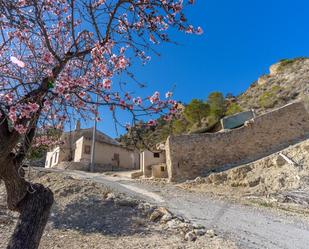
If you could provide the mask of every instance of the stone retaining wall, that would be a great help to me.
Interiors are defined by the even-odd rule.
[[[171,136],[167,139],[166,146],[166,160],[169,178],[170,181],[180,181],[189,179],[193,179],[199,175],[203,175],[212,170],[227,166],[231,166],[256,160],[262,157],[270,154],[298,141],[306,138],[309,134],[309,114],[302,102],[296,102],[257,117],[251,122],[242,127],[232,130],[224,132],[186,135]]]

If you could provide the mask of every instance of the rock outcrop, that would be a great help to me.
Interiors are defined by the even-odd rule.
[[[255,109],[259,114],[269,110],[282,106],[296,100],[309,100],[309,58],[297,58],[295,59],[283,60],[271,66],[269,70],[271,72],[267,75],[263,75],[255,82],[242,94],[238,98],[238,102],[243,109]]]

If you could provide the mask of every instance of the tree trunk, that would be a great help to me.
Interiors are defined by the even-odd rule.
[[[50,212],[51,207],[53,203],[53,194],[50,189],[46,188],[40,184],[36,184],[32,186],[32,192],[28,192],[25,198],[21,202],[18,207],[19,209],[20,215],[19,219],[9,243],[7,249],[34,249],[38,248],[44,229],[47,223]]]
[[[40,184],[34,184],[32,185],[23,178],[24,174],[23,170],[14,159],[9,156],[4,160],[0,158],[0,177],[5,183],[7,194],[7,203],[9,209],[21,213],[13,234],[8,245],[7,249],[34,249],[38,248],[41,238],[49,216],[51,207],[53,203],[53,194],[51,190]]]

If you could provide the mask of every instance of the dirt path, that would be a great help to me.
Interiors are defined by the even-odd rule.
[[[215,200],[205,195],[183,191],[172,185],[161,186],[146,184],[127,179],[93,174],[82,172],[61,172],[77,178],[89,179],[93,181],[103,183],[109,187],[116,191],[125,193],[145,200],[152,203],[159,203],[168,207],[171,211],[206,227],[215,229],[218,233],[236,242],[242,248],[251,249],[307,249],[309,244],[309,222],[298,217],[294,217],[276,213],[266,208],[261,209],[237,204],[234,204],[224,201]]]

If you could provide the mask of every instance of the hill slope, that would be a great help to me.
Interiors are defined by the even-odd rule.
[[[308,97],[309,91],[309,58],[295,58],[297,59],[286,60],[282,60],[270,67],[270,74],[262,76],[249,87],[247,91],[246,91],[237,98],[237,102],[245,109],[253,108],[259,113],[267,111],[271,109],[279,107],[298,99],[304,99]]]

